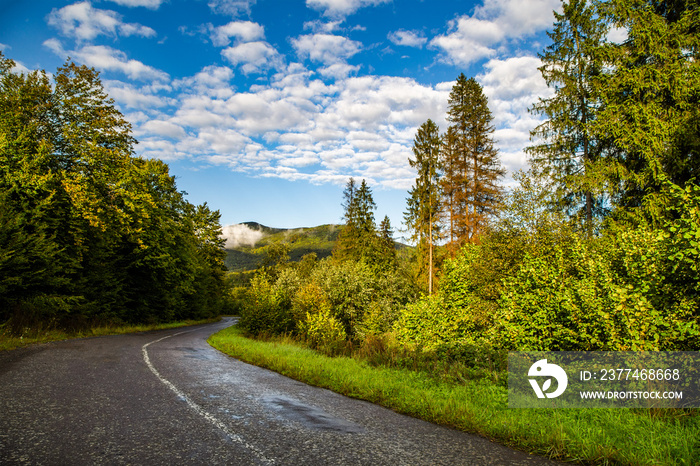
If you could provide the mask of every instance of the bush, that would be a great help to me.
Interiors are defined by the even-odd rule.
[[[695,350],[700,348],[700,279],[698,255],[700,236],[700,189],[690,188],[669,191],[674,200],[666,205],[673,206],[662,227],[609,223],[600,237],[586,239],[565,224],[552,217],[538,226],[524,228],[503,222],[500,229],[484,237],[481,245],[466,245],[455,258],[445,262],[438,292],[435,296],[426,297],[402,310],[394,328],[398,340],[405,344],[433,351],[446,344],[486,345],[509,350]]]
[[[297,264],[277,266],[272,276],[269,269],[257,273],[250,285],[241,314],[240,325],[248,332],[254,334],[266,333],[275,334],[298,332],[304,334],[308,320],[307,316],[327,313],[342,326],[343,334],[346,338],[359,342],[367,335],[381,333],[390,329],[398,314],[398,309],[414,297],[413,289],[408,281],[392,270],[383,273],[371,269],[362,262],[350,261],[339,261],[329,258],[318,262],[309,260]]]
[[[283,287],[273,285],[268,274],[263,272],[258,274],[252,279],[238,325],[247,332],[254,335],[269,334],[278,334],[289,333],[295,330],[296,324],[292,314],[289,296]]]
[[[330,308],[326,307],[315,313],[307,313],[305,319],[300,325],[300,331],[311,348],[319,350],[328,355],[335,355],[340,353],[346,345],[347,335],[341,322],[331,314]]]

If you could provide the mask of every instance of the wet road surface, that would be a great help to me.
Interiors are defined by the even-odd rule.
[[[544,465],[555,464],[544,459],[518,452],[478,437],[401,415],[367,402],[351,399],[324,389],[309,386],[264,369],[242,363],[215,350],[206,343],[207,336],[233,323],[230,318],[218,323],[180,329],[58,342],[0,353],[0,464],[64,465],[79,464],[219,464],[238,465],[261,464],[300,465]]]

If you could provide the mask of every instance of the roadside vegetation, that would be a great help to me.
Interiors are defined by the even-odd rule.
[[[240,319],[238,327],[211,339],[214,345],[236,356],[309,382],[383,404],[406,413],[483,434],[548,456],[594,464],[694,464],[700,456],[698,410],[507,410],[505,390],[506,352],[531,350],[692,351],[700,350],[700,125],[700,40],[697,5],[685,2],[603,1],[565,1],[550,34],[552,42],[541,54],[543,76],[554,93],[533,104],[532,111],[547,120],[533,131],[528,166],[514,176],[518,185],[506,192],[500,182],[504,173],[499,157],[487,98],[477,80],[459,75],[448,100],[448,128],[442,133],[430,118],[417,130],[410,162],[418,174],[408,197],[404,223],[416,247],[397,255],[388,217],[376,224],[371,186],[350,178],[342,199],[345,223],[331,256],[320,261],[312,255],[291,263],[282,243],[269,249],[269,259],[236,294]]]
[[[476,363],[449,361],[442,355],[390,350],[381,342],[366,343],[342,356],[331,357],[311,349],[295,338],[279,337],[260,339],[247,338],[239,327],[230,327],[208,338],[211,345],[243,361],[273,370],[302,382],[329,389],[348,396],[380,404],[395,411],[436,423],[478,434],[524,451],[579,464],[664,465],[696,465],[699,452],[700,418],[692,411],[631,409],[508,409],[503,356],[478,354]]]

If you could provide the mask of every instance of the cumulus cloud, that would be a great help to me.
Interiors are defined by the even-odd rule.
[[[243,43],[224,49],[221,53],[232,65],[240,65],[244,73],[248,74],[279,66],[282,62],[281,57],[277,51],[269,43],[261,41]]]
[[[241,246],[247,246],[254,247],[256,243],[262,239],[264,235],[262,231],[251,229],[247,224],[238,224],[234,225],[230,225],[222,227],[222,237],[226,240],[225,247],[230,249]]]
[[[376,6],[384,3],[388,3],[391,0],[306,0],[306,5],[311,8],[322,12],[324,15],[332,17],[344,17],[349,15],[364,7],[371,6]]]
[[[184,139],[188,136],[182,127],[169,121],[149,120],[139,127],[139,132],[147,134],[161,136],[173,139]]]
[[[152,109],[166,106],[171,99],[156,95],[152,89],[143,88],[136,88],[134,85],[114,80],[108,80],[103,82],[107,94],[119,104],[121,104],[128,108],[141,109]]]
[[[59,40],[55,39],[49,39],[42,44],[61,57],[71,56],[74,59],[88,66],[105,71],[117,71],[123,73],[132,79],[141,80],[156,80],[165,81],[169,79],[169,74],[133,59],[128,59],[125,53],[107,46],[93,46],[95,45],[84,46],[76,50],[66,51]]]
[[[447,34],[440,35],[431,40],[430,45],[443,52],[442,60],[455,65],[466,66],[478,60],[495,56],[497,52],[497,46],[506,40],[525,37],[550,27],[553,22],[553,11],[562,9],[560,0],[485,0],[483,4],[476,8],[473,15],[465,15],[449,22]]]
[[[427,38],[425,38],[422,34],[415,31],[400,30],[392,32],[388,35],[388,39],[392,42],[397,45],[421,48],[427,42]]]
[[[189,158],[200,163],[220,165],[256,176],[275,177],[291,180],[303,180],[313,183],[344,183],[349,176],[370,179],[378,186],[409,188],[414,174],[407,162],[416,128],[428,117],[443,124],[450,85],[427,86],[408,78],[370,76],[349,77],[343,73],[332,83],[324,82],[301,64],[289,64],[271,77],[269,84],[252,86],[247,92],[212,92],[223,87],[233,73],[226,67],[206,67],[191,77],[174,81],[171,88],[180,95],[173,96],[168,114],[152,112],[148,115],[135,114],[131,120],[141,143],[137,148],[141,155],[169,160]],[[120,87],[131,92],[130,98],[147,98],[148,93],[133,94],[136,89]]]
[[[317,72],[323,76],[329,78],[333,78],[339,80],[345,78],[354,73],[358,72],[361,66],[353,66],[346,63],[336,63],[331,65],[320,68],[317,69]]]
[[[504,164],[510,174],[526,165],[526,156],[523,149],[529,145],[529,132],[543,121],[540,117],[529,113],[528,109],[540,97],[548,97],[552,94],[552,90],[548,88],[538,69],[541,64],[539,58],[530,56],[508,58],[504,60],[496,59],[491,60],[484,65],[485,72],[475,77],[484,88],[484,94],[489,98],[489,105],[494,117],[494,124],[497,128],[494,135]]]
[[[264,27],[257,23],[249,21],[234,21],[225,25],[216,27],[209,25],[210,37],[214,45],[218,47],[225,47],[231,43],[231,37],[243,42],[250,42],[259,40],[265,38]]]
[[[173,82],[173,86],[187,93],[222,98],[227,98],[234,94],[234,88],[231,84],[234,74],[233,69],[223,66],[209,65],[193,76],[180,79]]]
[[[358,53],[362,49],[362,44],[342,36],[322,33],[317,34],[303,35],[297,38],[292,39],[292,44],[300,58],[308,58],[313,61],[321,62],[328,65],[343,62]]]
[[[152,28],[136,23],[123,23],[121,15],[113,11],[93,8],[90,2],[85,1],[66,6],[59,9],[53,9],[47,18],[48,24],[57,28],[61,34],[80,40],[91,40],[100,35],[105,35],[114,37],[121,36],[132,36],[153,37],[157,34]]]

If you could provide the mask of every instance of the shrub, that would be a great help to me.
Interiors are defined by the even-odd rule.
[[[296,324],[291,311],[290,300],[287,291],[284,287],[272,285],[268,273],[260,272],[252,279],[239,320],[239,326],[249,333],[255,335],[266,334],[280,334],[294,331]]]
[[[341,322],[331,314],[331,311],[327,306],[316,313],[311,313],[307,312],[306,318],[300,325],[300,332],[305,338],[310,347],[318,350],[329,355],[335,355],[340,353],[345,346],[347,335]]]

